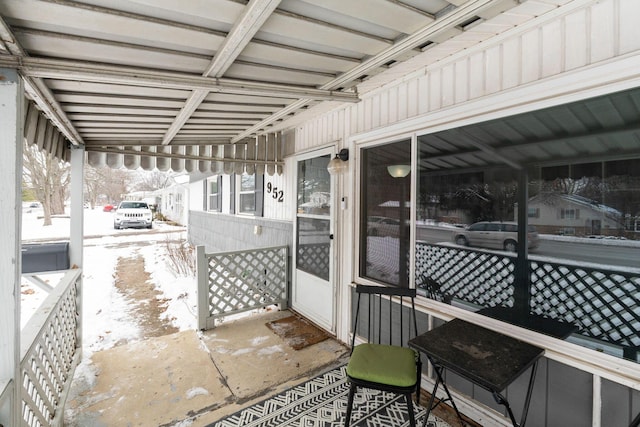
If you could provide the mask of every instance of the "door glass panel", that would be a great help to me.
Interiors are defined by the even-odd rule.
[[[328,281],[330,276],[330,213],[331,205],[330,188],[331,178],[326,168],[330,159],[330,155],[326,155],[298,162],[297,207],[296,268]]]
[[[321,219],[305,218],[299,217],[297,221],[297,249],[296,266],[298,269],[321,278],[328,281],[329,277],[330,243],[329,220]]]
[[[297,209],[298,214],[307,214],[328,216],[330,213],[330,205],[331,201],[330,194],[330,176],[327,170],[327,166],[331,157],[327,155],[298,162]]]

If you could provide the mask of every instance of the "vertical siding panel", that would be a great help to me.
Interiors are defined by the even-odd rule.
[[[389,100],[390,96],[389,91],[386,91],[375,97],[373,119],[373,126],[375,127],[389,123],[389,117],[391,106]]]
[[[364,112],[365,108],[364,107],[366,100],[366,99],[357,104],[355,107],[357,110],[356,112],[357,116],[357,120],[356,133],[361,133],[364,129]]]
[[[455,90],[455,98],[454,102],[457,103],[463,102],[469,99],[469,64],[467,60],[456,61],[455,68],[454,78]]]
[[[499,92],[502,88],[502,83],[503,79],[502,74],[502,50],[500,46],[496,46],[491,48],[487,49],[485,57],[485,87],[487,93],[494,93]]]
[[[350,117],[348,124],[349,124],[348,133],[351,134],[357,133],[358,129],[358,104],[354,105],[349,106],[349,111],[348,113]]]
[[[615,17],[613,16],[614,8],[614,1],[605,1],[607,2],[597,3],[591,7],[590,21],[590,32],[591,30],[590,40],[592,45],[590,62],[595,62],[609,58],[615,55],[618,45],[614,35],[615,31],[614,27]]]
[[[429,85],[429,80],[428,76],[421,76],[418,81],[417,97],[418,103],[418,114],[428,113],[429,109],[429,92],[430,94]]]
[[[333,141],[336,139],[337,131],[337,125],[338,125],[336,113],[332,112],[329,117],[329,125],[330,123],[329,129],[329,133],[327,136],[327,140],[329,141]]]
[[[398,119],[398,96],[397,87],[395,86],[389,89],[388,108],[388,123],[395,123]]]
[[[592,384],[593,378],[591,374],[555,361],[548,360],[547,387],[546,393],[547,401],[547,426],[592,426],[592,394],[593,388]]]
[[[640,16],[640,2],[636,0],[627,0],[625,1],[620,1],[619,25],[620,41],[620,54],[624,54],[636,50],[640,49],[640,26],[638,20]]]
[[[442,69],[442,83],[441,81],[442,91],[441,95],[442,103],[442,107],[453,105],[455,96],[454,91],[454,64],[446,64]]]
[[[404,82],[397,87],[397,109],[398,111],[397,120],[402,120],[408,118],[407,108],[408,110],[407,88],[407,84],[408,83]]]
[[[318,135],[317,136],[315,147],[327,142],[328,138],[331,133],[332,125],[332,114],[324,114],[322,122],[322,126]]]
[[[583,9],[565,17],[564,24],[566,29],[564,34],[565,42],[565,70],[569,70],[586,65],[588,60],[587,31],[587,13]]]
[[[557,74],[563,71],[562,69],[564,62],[564,27],[561,23],[561,21],[556,21],[545,26],[541,30],[541,51],[544,53],[541,56],[542,63],[541,72],[541,77],[545,77]]]
[[[407,82],[407,111],[408,117],[415,117],[418,113],[418,81],[419,80],[415,79]]]
[[[517,38],[507,40],[502,46],[502,53],[501,57],[502,67],[502,85],[503,89],[506,89],[514,87],[520,84],[520,76],[522,75],[521,66],[521,39]]]
[[[386,96],[386,92],[384,92],[384,97],[382,94],[378,94],[374,95],[371,99],[371,127],[375,128],[380,126],[381,122],[381,117],[382,110],[381,105],[382,101]]]
[[[370,130],[374,128],[373,122],[374,114],[378,108],[379,106],[379,100],[377,100],[375,96],[368,99],[368,114],[367,112],[368,119],[368,123],[367,130]]]
[[[469,98],[472,99],[485,95],[485,73],[484,52],[473,54],[469,59]]]
[[[440,109],[442,105],[441,98],[441,80],[441,69],[435,69],[429,73],[429,100],[431,111],[434,111]]]
[[[540,51],[540,43],[539,30],[535,30],[522,35],[522,75],[521,82],[522,84],[531,82],[539,79],[540,59],[542,54]]]
[[[368,98],[364,100],[364,129],[362,130],[370,130],[372,127],[372,106],[373,102],[372,98]]]

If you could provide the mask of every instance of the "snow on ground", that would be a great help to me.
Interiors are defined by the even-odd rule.
[[[167,240],[186,240],[186,228],[154,221],[153,230],[113,230],[113,214],[98,208],[84,210],[83,299],[83,353],[85,358],[90,357],[93,352],[108,349],[120,342],[134,340],[141,334],[135,319],[129,313],[129,303],[115,286],[115,273],[118,257],[130,257],[138,253],[144,257],[146,270],[161,294],[157,297],[169,300],[164,316],[176,327],[181,330],[196,329],[197,323],[196,293],[197,287],[196,277],[177,277],[168,267],[169,263],[165,261]],[[43,227],[42,208],[24,208],[22,219],[22,243],[61,240],[69,240],[70,220],[69,216],[53,218],[51,226]],[[47,296],[47,292],[23,278],[21,305],[21,322],[23,327]],[[59,274],[45,274],[38,277],[54,286],[63,275]]]

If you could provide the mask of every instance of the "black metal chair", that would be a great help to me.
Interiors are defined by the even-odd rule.
[[[416,289],[358,285],[355,290],[358,296],[353,331],[351,356],[347,368],[347,375],[350,385],[345,423],[345,427],[349,427],[352,413],[354,397],[358,387],[369,388],[404,395],[411,427],[416,426],[411,394],[416,391],[416,403],[419,403],[421,371],[421,362],[419,353],[406,346],[407,341],[417,335],[417,324],[415,308]],[[367,342],[354,346],[359,324],[364,329]],[[367,311],[361,315],[361,298],[364,294],[368,298]],[[383,316],[385,327],[383,331]]]

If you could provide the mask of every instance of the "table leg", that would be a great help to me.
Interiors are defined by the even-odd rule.
[[[521,418],[520,427],[524,427],[528,412],[530,402],[532,393],[537,369],[538,361],[533,364],[529,382],[526,399]]]
[[[425,417],[422,427],[425,427],[430,413],[432,409],[436,407],[441,403],[448,401],[450,402],[462,424],[465,424],[464,420],[457,407],[453,399],[443,378],[442,371],[445,369],[439,365],[430,358],[428,359],[433,367],[437,377],[436,382],[434,388],[430,397],[429,403]],[[448,397],[444,399],[440,399],[434,406],[433,402],[435,398],[437,390],[441,383]]]
[[[493,391],[492,393],[495,400],[498,404],[504,405],[507,410],[510,419],[514,427],[524,427],[527,416],[534,383],[536,371],[537,371],[537,361],[532,365],[531,372],[527,392],[525,399],[523,410],[521,417],[520,425],[518,424],[513,413],[509,403],[499,392]]]

